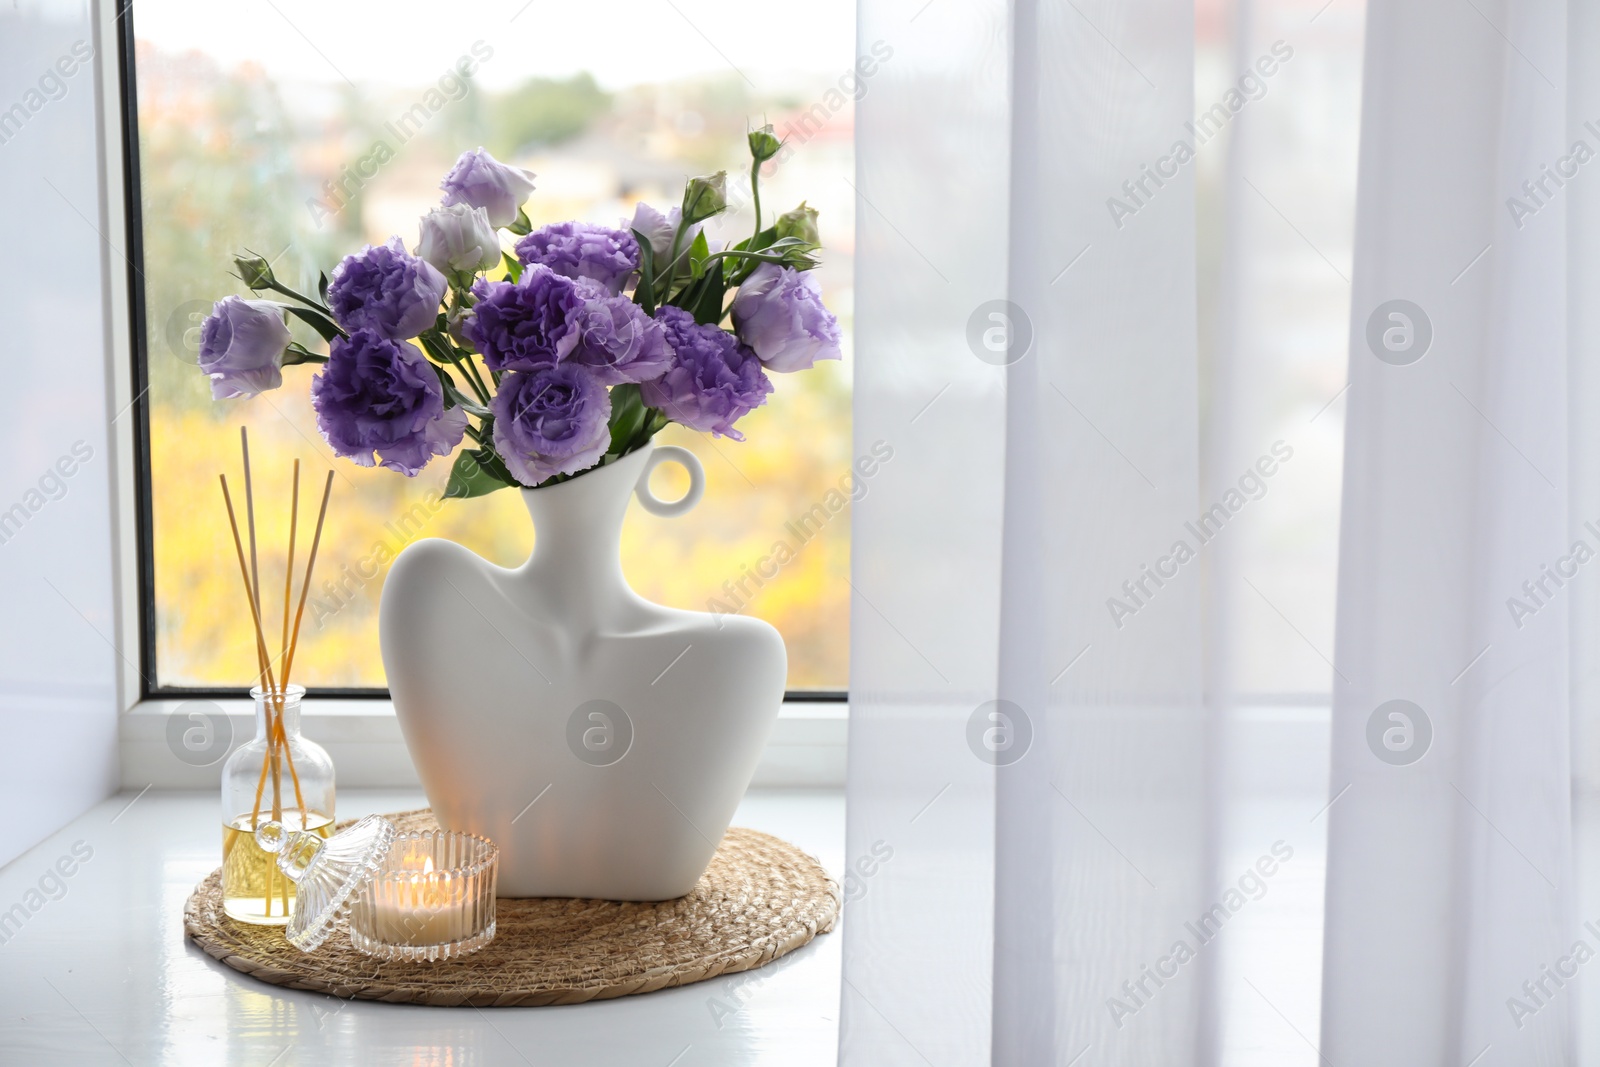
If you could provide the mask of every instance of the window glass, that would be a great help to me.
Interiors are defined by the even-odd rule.
[[[843,688],[847,681],[848,601],[850,429],[854,99],[871,84],[856,68],[852,2],[819,0],[796,19],[787,9],[722,0],[487,7],[400,3],[220,5],[183,0],[140,0],[134,9],[147,371],[156,686],[246,686],[254,672],[253,637],[216,475],[239,484],[239,426],[250,427],[263,588],[281,588],[292,459],[302,461],[302,509],[312,507],[328,468],[337,473],[296,664],[296,681],[323,687],[383,687],[376,614],[388,561],[417,537],[449,537],[508,567],[527,558],[534,534],[518,494],[507,490],[471,501],[440,500],[450,462],[438,459],[414,479],[336,459],[318,434],[307,394],[313,367],[287,367],[284,387],[249,400],[213,401],[195,362],[199,323],[218,297],[246,291],[229,273],[234,253],[247,248],[271,260],[278,275],[305,292],[345,254],[394,234],[415,248],[418,218],[439,201],[438,183],[461,150],[480,146],[539,175],[526,209],[535,226],[570,218],[615,225],[642,200],[664,209],[678,201],[686,177],[728,168],[739,206],[709,230],[712,238],[740,240],[751,228],[744,133],[769,120],[789,144],[761,181],[766,218],[806,201],[820,210],[825,301],[842,320],[846,358],[803,374],[776,375],[770,403],[741,422],[745,444],[671,426],[657,439],[696,451],[708,471],[707,497],[689,516],[669,521],[632,509],[624,532],[624,570],[641,595],[679,608],[744,611],[777,625],[788,643],[791,688]],[[671,465],[656,475],[659,495],[680,491]],[[315,335],[296,324],[297,340],[319,351]],[[276,593],[266,614],[270,629],[282,608]]]

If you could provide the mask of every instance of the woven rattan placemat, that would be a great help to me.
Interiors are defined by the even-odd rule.
[[[458,960],[429,963],[377,961],[352,947],[343,922],[319,950],[306,955],[286,942],[280,928],[241,925],[223,914],[219,868],[199,885],[184,906],[185,932],[211,957],[266,983],[350,998],[445,1006],[501,1007],[578,1003],[652,991],[755,968],[796,949],[833,928],[840,908],[839,889],[816,860],[779,838],[753,830],[732,827],[694,890],[683,898],[657,903],[625,903],[576,899],[500,899],[497,903],[497,934],[485,948]],[[436,829],[431,813],[426,809],[387,816],[402,830]]]

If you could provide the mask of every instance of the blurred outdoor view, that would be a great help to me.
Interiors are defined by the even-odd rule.
[[[231,274],[231,255],[246,247],[270,259],[279,278],[306,292],[347,253],[395,234],[414,249],[418,218],[439,201],[438,183],[461,151],[479,145],[538,174],[527,212],[535,226],[570,218],[616,225],[642,200],[664,209],[677,203],[686,177],[728,169],[733,210],[707,235],[736,241],[750,232],[745,132],[769,120],[790,144],[761,181],[765,218],[807,201],[821,211],[824,295],[845,329],[845,361],[775,379],[770,403],[740,422],[745,444],[670,426],[657,440],[693,449],[708,471],[707,497],[692,514],[672,521],[631,509],[624,533],[624,570],[639,593],[660,603],[700,610],[740,608],[777,626],[788,642],[791,689],[847,685],[849,508],[842,509],[805,542],[788,525],[836,489],[850,470],[854,95],[868,85],[856,75],[853,1],[808,3],[802,24],[777,8],[727,2],[472,5],[449,9],[416,3],[202,5],[188,0],[140,0],[134,7],[148,353],[158,686],[246,686],[255,675],[254,639],[216,475],[242,488],[238,427],[250,430],[265,626],[278,632],[293,459],[302,462],[300,567],[326,471],[337,472],[293,679],[311,686],[384,687],[376,615],[387,564],[410,540],[448,537],[507,567],[527,558],[534,534],[518,493],[503,491],[471,501],[439,501],[451,460],[437,459],[415,479],[336,459],[317,431],[307,392],[314,367],[286,368],[284,388],[247,401],[213,402],[195,359],[199,324],[216,298],[246,290]],[[795,555],[773,577],[763,561],[780,541]],[[670,466],[658,473],[657,494],[679,493]],[[296,338],[317,352],[326,347],[297,322]]]

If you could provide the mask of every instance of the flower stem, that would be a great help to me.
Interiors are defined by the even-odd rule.
[[[768,263],[781,263],[785,262],[785,256],[761,252],[752,252],[734,249],[726,249],[726,250],[710,254],[704,262],[708,265],[715,260],[731,257],[740,259],[753,260]]]
[[[303,295],[289,288],[274,280],[268,287],[272,290],[295,300],[332,318],[331,310],[326,306]]]
[[[423,333],[418,339],[436,362],[442,363],[446,358],[465,379],[479,402],[486,406],[490,403],[490,395],[476,371],[470,355],[464,356],[460,353],[451,339],[440,335],[436,328]]]
[[[761,218],[761,206],[759,188],[759,172],[761,165],[761,160],[757,159],[752,163],[751,172],[751,182],[755,221],[754,235],[759,235],[762,229]]]
[[[465,358],[457,356],[456,358],[458,367],[465,367],[463,373],[467,376],[474,390],[482,403],[486,406],[490,403],[491,395],[470,356]]]

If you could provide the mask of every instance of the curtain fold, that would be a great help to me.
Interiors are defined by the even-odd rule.
[[[854,452],[892,452],[852,511],[851,700],[843,918],[844,956],[840,1063],[865,1067],[988,1062],[994,888],[992,772],[967,748],[967,725],[972,710],[995,697],[999,598],[1004,396],[997,368],[976,358],[965,340],[973,306],[995,296],[1007,251],[1008,9],[1004,0],[920,6],[873,2],[858,6],[858,50],[879,42],[892,53],[857,106],[856,344],[872,351],[854,367]]]
[[[1506,1],[1475,14],[1445,0],[1378,0],[1369,6],[1354,290],[1333,731],[1330,820],[1323,1005],[1323,1052],[1331,1061],[1402,1065],[1462,1063],[1568,1064],[1574,1062],[1572,1000],[1551,983],[1529,992],[1583,934],[1573,910],[1570,803],[1568,600],[1546,573],[1570,555],[1566,390],[1567,202],[1548,175],[1568,153],[1564,6]]]
[[[897,56],[858,107],[857,451],[880,438],[894,441],[895,458],[854,513],[849,856],[894,849],[846,906],[841,1063],[988,1063],[1191,1063],[1199,1043],[1197,965],[1170,952],[1209,903],[1198,569],[1170,558],[1198,510],[1193,170],[1171,156],[1193,114],[1193,8],[1176,0],[1066,4],[1017,3],[861,5],[861,40],[892,39]]]

